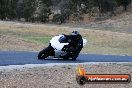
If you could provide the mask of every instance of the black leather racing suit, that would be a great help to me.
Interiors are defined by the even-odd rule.
[[[81,35],[63,35],[65,36],[67,41],[68,41],[69,44],[66,50],[67,54],[63,57],[67,57],[66,58],[70,55],[72,54],[73,55],[78,55],[83,47],[83,40]]]

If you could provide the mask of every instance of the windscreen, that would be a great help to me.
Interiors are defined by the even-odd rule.
[[[67,43],[67,38],[65,36],[61,36],[59,39],[59,42],[62,43]]]

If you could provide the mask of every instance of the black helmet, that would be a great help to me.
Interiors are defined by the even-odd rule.
[[[73,31],[71,34],[71,35],[74,40],[78,40],[82,39],[82,37],[78,31]]]
[[[74,31],[70,34],[73,35],[80,35],[78,31]]]

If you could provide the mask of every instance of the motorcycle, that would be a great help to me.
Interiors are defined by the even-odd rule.
[[[50,41],[49,46],[44,49],[43,50],[39,52],[38,57],[38,59],[45,59],[50,56],[52,56],[54,58],[61,58],[65,60],[70,60],[68,59],[75,60],[76,60],[76,59],[78,56],[84,45],[86,45],[87,41],[85,38],[84,40],[80,34],[81,38],[79,40],[78,38],[76,42],[75,39],[75,37],[71,39],[72,38],[67,38],[65,34],[61,34],[63,35],[58,35],[53,37]]]

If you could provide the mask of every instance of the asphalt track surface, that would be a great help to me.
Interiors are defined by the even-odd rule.
[[[87,62],[85,63],[90,62],[132,62],[132,56],[125,56],[109,55],[105,55],[89,54],[80,54],[76,61],[69,60],[65,60],[59,59],[48,58],[45,60],[38,60],[37,57],[38,52],[34,52],[18,51],[0,51],[0,66],[16,65],[34,64],[39,64],[58,63],[58,64],[61,63],[83,63]]]

